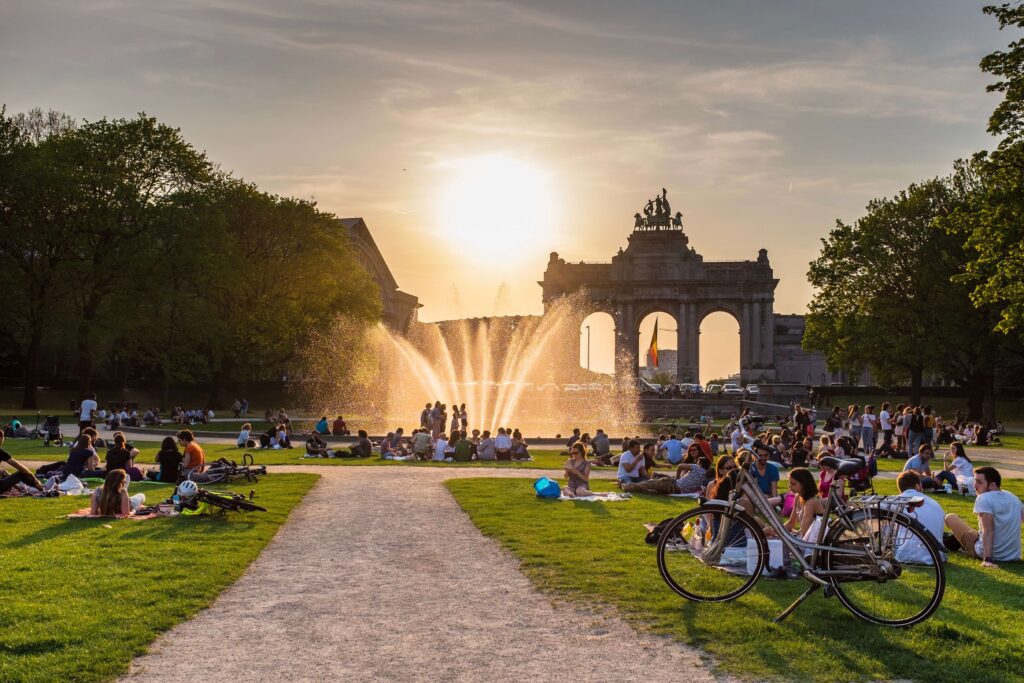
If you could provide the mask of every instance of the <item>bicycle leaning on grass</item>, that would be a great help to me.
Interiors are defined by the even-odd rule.
[[[941,552],[926,528],[906,513],[923,502],[923,497],[877,496],[845,497],[846,478],[863,468],[864,460],[825,457],[821,464],[837,469],[817,531],[812,540],[794,537],[785,527],[749,470],[741,467],[728,500],[709,500],[673,519],[662,531],[657,546],[657,561],[662,577],[676,593],[693,601],[728,602],[748,592],[761,577],[770,553],[765,526],[781,541],[785,553],[795,559],[810,587],[773,621],[780,622],[811,594],[824,587],[826,597],[836,596],[855,615],[873,624],[906,627],[927,619],[940,605],[946,584]]]

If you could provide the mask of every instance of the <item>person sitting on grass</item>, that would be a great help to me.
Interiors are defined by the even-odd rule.
[[[676,434],[672,433],[662,444],[661,447],[665,452],[665,460],[672,465],[679,465],[683,460],[683,447],[681,441],[678,439]]]
[[[179,444],[183,447],[183,468],[187,470],[195,470],[202,473],[205,469],[205,452],[196,440],[192,430],[185,429],[178,432],[176,436]]]
[[[821,517],[824,513],[824,504],[818,493],[818,487],[811,472],[805,468],[795,468],[789,472],[788,486],[789,491],[795,495],[795,501],[791,512],[783,527],[787,530],[794,533],[798,532],[805,541],[816,542]],[[765,533],[770,536],[776,535],[774,531],[770,526],[764,529]]]
[[[495,440],[495,448],[497,460],[503,460],[507,461],[512,459],[512,441],[511,437],[504,428],[499,427]]]
[[[644,463],[644,470],[653,476],[654,469],[657,467],[656,455],[657,449],[656,443],[652,442],[648,442],[643,445],[642,452]]]
[[[368,438],[367,432],[364,430],[358,430],[358,439],[356,443],[351,449],[351,454],[356,457],[363,458],[368,458],[373,457],[373,447],[372,443]]]
[[[752,472],[756,477],[758,486],[765,495],[770,498],[778,497],[778,483],[780,479],[778,466],[768,459],[774,449],[759,440],[754,442],[752,447],[756,457]]]
[[[955,476],[960,491],[964,494],[973,491],[974,475],[974,467],[972,461],[967,455],[963,444],[955,442],[950,445],[948,456],[944,458],[944,470],[951,473]],[[952,459],[948,466],[946,462],[947,457]]]
[[[700,493],[707,483],[708,473],[711,468],[711,460],[704,455],[700,455],[694,463],[680,463],[677,467],[675,477],[665,476],[660,476],[636,483],[624,483],[620,486],[623,492],[631,492],[670,495],[679,493],[684,494]]]
[[[249,447],[249,442],[251,438],[252,428],[251,423],[245,422],[242,426],[236,440],[236,447],[243,448]]]
[[[177,483],[181,474],[181,467],[184,457],[177,447],[174,437],[168,436],[162,440],[160,449],[156,456],[156,461],[159,466],[159,470],[149,472],[148,478],[157,481],[171,483]]]
[[[484,430],[480,441],[477,447],[478,460],[483,461],[493,461],[497,459],[494,439],[492,438],[489,430]]]
[[[446,452],[448,448],[448,441],[445,433],[441,432],[434,441],[432,461],[443,462],[447,456]]]
[[[979,529],[975,530],[956,514],[946,514],[945,523],[957,542],[946,546],[951,550],[962,549],[968,556],[982,559],[981,566],[985,568],[998,568],[997,562],[1008,562],[1021,560],[1021,527],[1024,520],[1024,509],[1019,498],[1013,494],[1001,489],[1001,475],[994,467],[983,466],[975,469],[974,482],[977,493],[973,510],[978,517]]]
[[[581,431],[578,427],[573,429],[572,436],[568,440],[566,446],[566,450],[561,453],[567,455],[571,454],[572,448],[575,443],[580,440],[581,436]]]
[[[339,414],[332,424],[331,430],[331,434],[335,436],[346,436],[350,435],[350,431],[347,426],[342,416]]]
[[[568,479],[567,486],[563,487],[562,494],[568,498],[598,497],[602,498],[612,496],[612,492],[595,492],[589,489],[589,480],[592,464],[586,457],[586,448],[582,443],[576,442],[570,450],[571,454],[569,460],[564,464],[563,469]]]
[[[119,469],[125,471],[132,480],[138,481],[143,479],[144,475],[135,465],[134,460],[139,455],[139,451],[128,443],[125,436],[122,432],[118,432],[113,435],[113,445],[106,453],[106,471],[108,472]]]
[[[627,483],[637,483],[648,478],[645,468],[645,459],[641,452],[641,441],[633,439],[628,442],[628,449],[619,458],[617,477],[620,486]]]
[[[0,430],[0,464],[6,464],[16,471],[8,475],[5,470],[0,470],[0,494],[4,493],[21,483],[43,491],[43,485],[31,471],[30,469],[15,459],[3,449],[4,435]]]
[[[933,490],[941,488],[944,480],[952,486],[958,486],[956,476],[951,472],[944,469],[933,475],[929,462],[934,455],[931,444],[920,444],[917,454],[907,460],[904,465],[903,471],[914,471],[920,475],[923,488]]]
[[[527,461],[532,460],[528,450],[528,445],[518,429],[515,429],[512,434],[511,446],[512,454],[512,459],[516,461]]]
[[[306,453],[307,457],[330,458],[331,452],[326,443],[321,439],[319,434],[314,431],[305,442]]]
[[[275,434],[276,444],[283,448],[291,449],[293,446],[290,439],[287,423],[282,422],[277,425]]]
[[[91,438],[87,434],[83,433],[76,439],[74,447],[69,454],[66,462],[63,466],[61,473],[61,481],[65,480],[72,475],[78,478],[101,478],[105,476],[106,470],[100,467],[99,458],[92,446]]]
[[[469,462],[473,456],[473,443],[467,437],[466,432],[460,430],[454,445],[454,460],[457,462]]]
[[[103,485],[93,492],[91,506],[91,514],[106,516],[130,516],[141,507],[145,500],[145,496],[141,493],[131,496],[127,493],[128,474],[123,470],[115,469],[108,472]]]
[[[326,435],[330,434],[330,430],[328,420],[326,416],[322,416],[319,420],[314,427],[313,431],[318,434],[322,435]]]
[[[907,514],[918,521],[934,539],[939,547],[942,560],[946,561],[946,555],[942,551],[945,514],[940,504],[930,497],[923,495],[923,488],[920,475],[916,471],[909,470],[901,473],[897,478],[897,486],[900,492],[899,498],[921,497],[923,501],[922,505],[907,510]],[[914,538],[910,538],[901,543],[896,552],[896,559],[901,562],[924,564],[932,564],[931,555],[921,542]]]
[[[430,459],[431,449],[431,436],[430,429],[426,428],[422,428],[414,431],[412,441],[412,450],[417,460],[424,461]],[[489,436],[489,431],[484,433]]]

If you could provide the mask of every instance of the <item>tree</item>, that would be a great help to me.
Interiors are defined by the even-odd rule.
[[[1004,136],[995,152],[977,154],[969,165],[976,176],[976,186],[967,203],[942,225],[963,239],[971,254],[961,280],[972,285],[971,298],[978,307],[997,306],[1000,312],[996,328],[1005,334],[1024,334],[1024,40],[1019,39],[1010,43],[1008,50],[995,52],[982,59],[980,68],[1000,79],[988,86],[988,91],[1004,93],[1004,97],[989,119],[988,131],[994,135]],[[984,13],[996,16],[1001,29],[1024,26],[1024,4],[1006,4],[984,7]]]
[[[953,278],[965,268],[968,257],[961,238],[936,226],[936,219],[947,216],[965,201],[966,182],[962,176],[914,184],[891,199],[876,199],[868,204],[866,215],[851,226],[840,222],[823,242],[822,254],[811,264],[808,279],[816,289],[806,324],[804,348],[823,353],[831,368],[859,371],[867,367],[885,386],[911,380],[911,401],[920,402],[922,377],[928,370],[949,377],[969,390],[972,417],[994,412],[994,374],[1000,345],[988,343],[995,318],[990,309],[977,309],[970,301],[968,287]]]
[[[0,108],[0,290],[5,292],[5,323],[10,327],[6,333],[17,347],[21,362],[24,390],[21,407],[28,409],[37,408],[36,390],[41,349],[46,339],[53,335],[66,317],[70,295],[74,292],[76,257],[74,246],[77,227],[76,214],[75,166],[60,152],[67,137],[73,130],[66,115],[53,112],[45,116],[35,109],[32,116],[8,117]]]

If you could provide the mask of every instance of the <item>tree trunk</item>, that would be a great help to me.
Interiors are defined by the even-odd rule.
[[[37,381],[39,353],[42,335],[40,331],[36,331],[31,335],[26,355],[23,377],[24,386],[21,409],[32,410],[37,409]]]
[[[166,412],[168,409],[169,404],[170,382],[170,371],[165,367],[162,374],[161,391],[159,411]]]
[[[78,326],[77,345],[78,356],[77,363],[78,385],[78,399],[80,400],[90,393],[91,389],[93,368],[92,367],[91,347],[89,337],[89,332],[90,322],[83,317]]]
[[[967,386],[968,394],[968,407],[966,419],[976,421],[982,419],[985,389],[983,383],[976,375],[972,375]]]
[[[911,384],[910,389],[910,398],[909,402],[913,405],[921,405],[923,369],[919,367],[914,368],[911,368],[910,373]]]
[[[994,427],[996,422],[995,385],[995,374],[992,370],[986,373],[983,385],[982,414],[982,420],[986,426]]]

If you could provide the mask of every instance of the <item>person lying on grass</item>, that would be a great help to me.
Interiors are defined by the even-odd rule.
[[[670,495],[680,493],[700,493],[707,482],[708,472],[711,468],[711,460],[704,455],[700,455],[695,463],[680,463],[677,467],[675,477],[660,475],[652,479],[635,483],[622,483],[621,488],[624,492],[657,494]]]
[[[91,506],[91,514],[107,516],[130,516],[141,507],[145,499],[144,494],[128,495],[127,490],[128,475],[123,469],[114,469],[108,473],[102,486],[93,492]]]
[[[1013,494],[1001,489],[1001,475],[995,468],[984,466],[974,470],[974,483],[977,495],[973,509],[979,519],[979,528],[976,532],[962,519],[954,513],[945,515],[945,523],[952,533],[959,547],[946,545],[952,550],[962,549],[968,556],[981,559],[981,568],[998,568],[996,562],[1021,560],[1021,527],[1024,520],[1024,509],[1019,498]]]
[[[16,471],[11,474],[6,474],[6,471],[0,469],[0,493],[4,493],[20,483],[22,483],[42,491],[44,486],[29,469],[29,468],[12,458],[10,454],[3,450],[4,436],[0,431],[0,463],[4,463]]]

